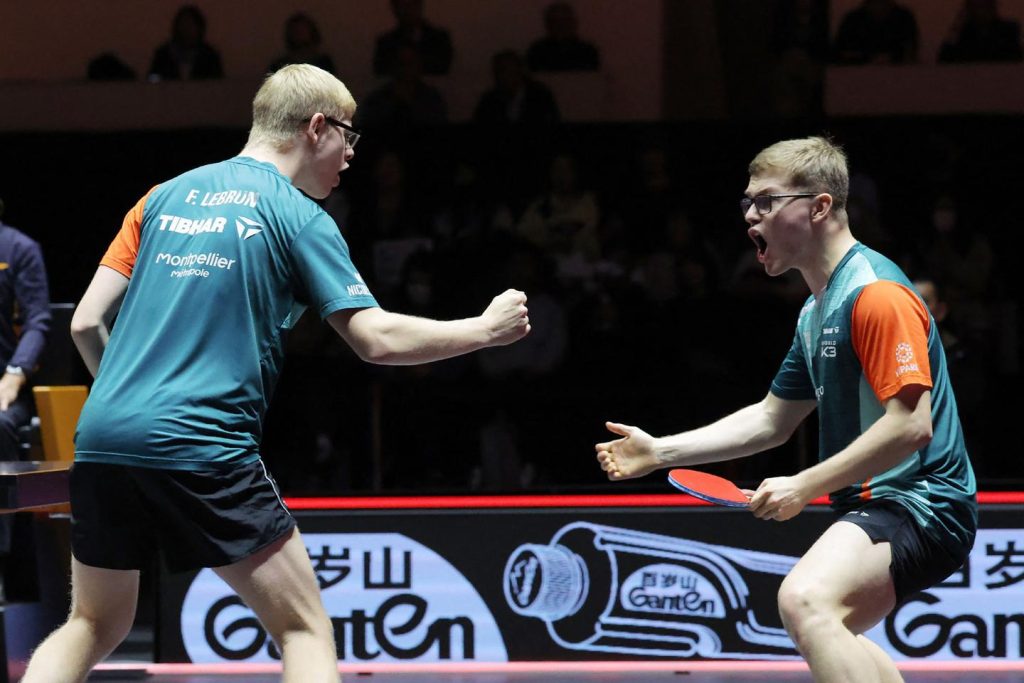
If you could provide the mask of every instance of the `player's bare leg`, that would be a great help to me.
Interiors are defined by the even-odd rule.
[[[114,570],[91,567],[72,558],[72,604],[68,620],[45,640],[34,652],[21,683],[79,683],[85,680],[90,670],[112,652],[129,633],[134,620],[138,596],[139,574],[138,570]]]
[[[895,683],[903,680],[890,658],[879,648],[860,635],[883,619],[895,607],[895,593],[889,570],[891,552],[889,543],[873,543],[864,531],[852,523],[840,521],[832,525],[801,559],[783,582],[779,592],[779,609],[785,627],[809,666],[814,680],[820,683]]]
[[[284,538],[238,563],[213,569],[255,613],[276,643],[282,654],[283,683],[336,683],[340,680],[337,670],[337,654],[332,625],[324,609],[318,584],[300,534],[296,528]]]

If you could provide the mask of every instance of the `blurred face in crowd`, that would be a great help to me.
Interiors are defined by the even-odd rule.
[[[495,57],[493,65],[495,83],[502,92],[513,93],[518,91],[525,79],[525,74],[523,65],[517,56],[511,53],[504,53]]]
[[[578,28],[576,16],[571,6],[565,3],[557,3],[549,7],[545,17],[546,28],[550,38],[560,41],[576,39]]]
[[[173,38],[175,43],[185,47],[194,47],[198,45],[202,42],[204,32],[203,21],[202,17],[196,11],[186,8],[176,14],[173,26]]]
[[[289,50],[296,51],[300,51],[309,50],[317,47],[319,43],[319,39],[316,28],[304,17],[296,17],[288,22],[286,33],[286,44]]]
[[[894,4],[893,0],[865,0],[864,5],[870,15],[877,20],[886,19],[893,9]]]
[[[555,194],[568,194],[574,192],[577,187],[577,181],[575,165],[572,159],[565,155],[559,155],[552,162],[550,170],[550,181],[552,189]]]
[[[392,0],[392,9],[397,21],[400,26],[414,26],[422,22],[423,5],[422,0]]]

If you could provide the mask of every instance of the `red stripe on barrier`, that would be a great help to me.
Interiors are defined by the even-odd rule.
[[[290,509],[297,510],[388,509],[394,510],[407,509],[519,508],[624,507],[707,507],[711,504],[684,494],[654,494],[592,495],[571,494],[567,495],[516,495],[426,496],[289,497],[284,500]],[[1014,491],[1010,492],[982,492],[977,495],[980,504],[1024,504],[1024,492]],[[812,505],[827,505],[829,500],[825,496],[812,501]]]

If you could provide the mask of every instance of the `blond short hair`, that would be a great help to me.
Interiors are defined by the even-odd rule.
[[[316,113],[342,120],[350,119],[355,115],[356,103],[348,88],[338,79],[327,71],[308,64],[294,64],[283,67],[266,78],[253,99],[253,121],[249,136],[249,144],[256,143],[270,144],[278,148],[287,147],[300,128],[303,120],[307,120]]]
[[[849,191],[849,176],[846,155],[840,147],[825,137],[816,136],[807,138],[781,141],[763,149],[751,162],[747,170],[751,177],[760,177],[773,173],[781,173],[794,188],[827,193],[833,197],[833,210],[844,215]]]

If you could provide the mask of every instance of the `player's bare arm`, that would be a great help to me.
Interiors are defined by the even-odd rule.
[[[666,437],[654,438],[637,428],[607,423],[609,430],[625,438],[596,445],[598,462],[612,481],[643,476],[656,469],[670,467],[684,467],[744,457],[779,445],[788,440],[797,427],[815,408],[816,401],[793,401],[781,399],[769,393],[762,401],[739,410],[707,426]]]
[[[842,451],[822,462],[791,477],[778,477],[766,479],[760,486],[751,501],[751,510],[756,516],[781,521],[795,516],[810,500],[848,486],[862,482],[893,467],[921,448],[928,444],[932,436],[930,391],[919,385],[909,385],[885,403],[885,412],[874,424]]]
[[[128,286],[129,279],[120,273],[105,266],[99,266],[86,292],[76,308],[71,323],[71,334],[74,342],[90,373],[95,377],[98,371],[103,352],[109,338],[111,324],[121,304]]]
[[[342,310],[328,316],[328,321],[362,359],[372,363],[388,365],[410,365],[446,359],[487,347],[507,345],[524,337],[531,330],[524,292],[510,289],[495,297],[482,314],[476,317],[449,321],[440,321],[399,314],[376,308]]]

